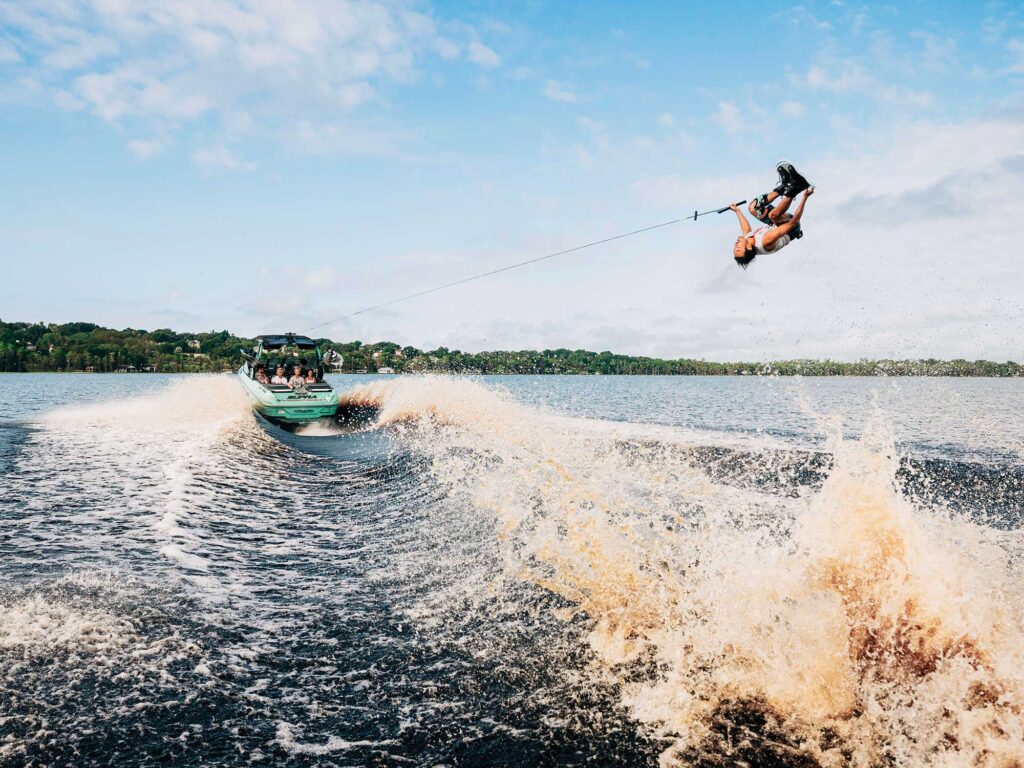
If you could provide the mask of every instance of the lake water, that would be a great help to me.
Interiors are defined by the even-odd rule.
[[[0,765],[180,765],[727,766],[1015,765],[1024,761],[1024,384],[1020,380],[707,377],[333,377],[351,401],[378,406],[375,451],[353,449],[362,438],[319,424],[293,435],[260,425],[232,376],[5,375],[0,384]]]

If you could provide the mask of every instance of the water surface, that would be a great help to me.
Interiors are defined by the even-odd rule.
[[[659,765],[1002,765],[1024,760],[1024,630],[1021,562],[1022,386],[1020,380],[637,377],[335,377],[331,381],[356,401],[378,404],[389,452],[360,455],[327,426],[286,437],[260,427],[231,376],[89,375],[0,375],[0,701],[0,765]]]

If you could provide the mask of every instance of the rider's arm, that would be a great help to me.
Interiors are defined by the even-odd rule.
[[[740,227],[743,235],[747,235],[751,232],[751,228],[746,218],[740,209],[735,205],[731,205],[730,207],[736,214],[739,220]]]
[[[788,234],[797,227],[802,216],[807,199],[813,192],[813,186],[803,194],[791,219],[784,223],[775,227],[770,228],[765,234],[762,242],[765,247],[769,247],[779,238]]]

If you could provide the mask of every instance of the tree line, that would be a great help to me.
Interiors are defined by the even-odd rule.
[[[915,360],[864,360],[849,362],[826,360],[786,360],[767,363],[719,362],[685,358],[671,360],[582,350],[558,349],[468,353],[443,347],[427,351],[386,341],[367,344],[357,341],[337,342],[321,337],[321,348],[336,350],[345,358],[339,372],[396,373],[435,372],[469,374],[729,375],[880,376],[970,376],[1021,377],[1024,366],[1012,361],[1003,362],[929,359]],[[215,372],[237,369],[243,360],[240,349],[252,349],[255,339],[235,336],[226,330],[187,334],[166,329],[150,331],[129,328],[117,330],[83,322],[61,324],[0,322],[0,371],[7,372]]]

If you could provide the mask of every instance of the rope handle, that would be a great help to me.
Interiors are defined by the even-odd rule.
[[[718,209],[701,212],[695,210],[692,218],[695,222],[699,216],[703,216],[712,213],[720,214],[728,210],[730,210],[731,206],[726,206]],[[747,200],[741,200],[734,204],[738,206],[746,204]]]

